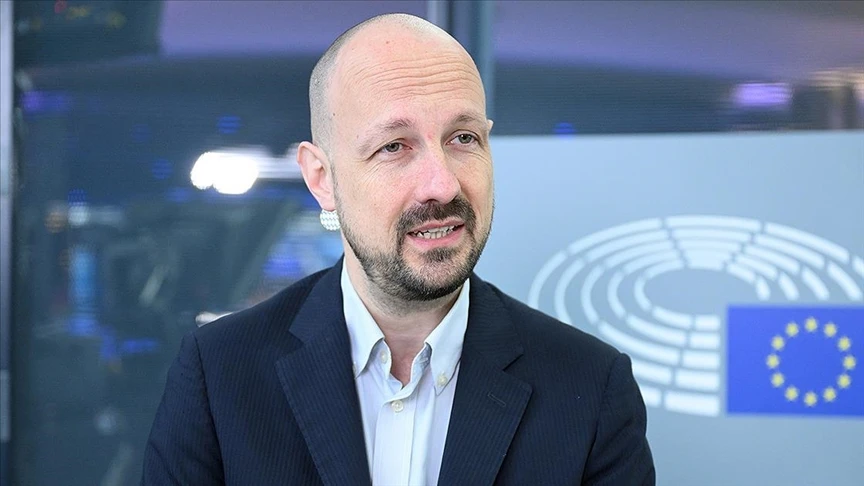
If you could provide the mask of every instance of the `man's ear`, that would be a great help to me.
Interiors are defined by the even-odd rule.
[[[494,124],[494,121],[490,119],[487,119],[488,127],[488,129],[491,133],[492,128]]]
[[[297,150],[297,160],[305,182],[310,191],[319,203],[322,209],[330,211],[335,210],[335,199],[333,189],[333,181],[331,172],[329,162],[323,150],[319,147],[309,142],[304,141],[299,146]]]

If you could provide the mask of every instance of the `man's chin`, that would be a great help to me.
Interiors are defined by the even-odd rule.
[[[415,276],[415,281],[423,289],[422,293],[426,300],[432,300],[446,296],[459,289],[470,275],[470,270],[466,271],[464,262],[457,262],[461,264],[455,264],[455,262],[441,262],[439,263],[426,263],[419,268],[413,266],[412,271]]]

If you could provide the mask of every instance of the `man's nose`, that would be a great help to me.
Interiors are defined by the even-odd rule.
[[[421,161],[421,169],[418,173],[418,183],[416,187],[416,198],[419,203],[425,203],[433,201],[441,203],[448,203],[457,197],[461,191],[461,186],[455,172],[456,166],[460,162],[448,156],[443,147],[434,147],[426,152]]]

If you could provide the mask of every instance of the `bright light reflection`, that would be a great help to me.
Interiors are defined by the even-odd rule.
[[[254,185],[259,175],[259,162],[266,160],[267,156],[256,151],[232,150],[230,151],[212,151],[202,154],[197,160],[190,173],[191,182],[199,189],[204,190],[212,187],[221,194],[237,195],[245,193]]]
[[[740,107],[757,107],[761,108],[784,107],[790,102],[792,95],[791,87],[784,83],[744,83],[736,86],[733,95],[733,100],[736,105]]]

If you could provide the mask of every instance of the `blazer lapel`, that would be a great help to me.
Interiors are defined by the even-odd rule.
[[[455,394],[438,484],[455,485],[484,485],[493,484],[515,433],[532,392],[530,385],[502,371],[523,353],[522,347],[508,314],[503,310],[501,301],[488,285],[476,276],[472,276],[468,327],[466,331]]]
[[[336,265],[315,284],[291,325],[290,331],[300,342],[299,346],[276,361],[277,372],[286,396],[301,430],[323,483],[327,485],[367,485],[371,483],[366,453],[362,421],[352,370],[350,343],[343,312],[340,284],[341,265]]]

